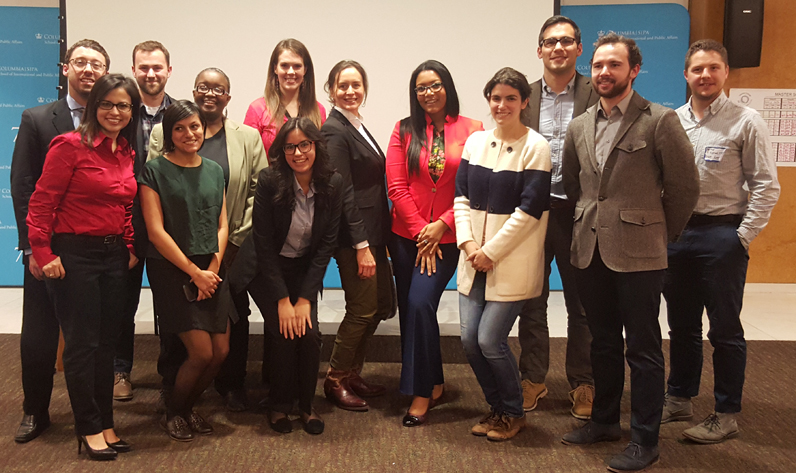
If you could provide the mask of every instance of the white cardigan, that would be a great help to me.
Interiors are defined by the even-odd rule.
[[[528,128],[528,134],[510,144],[496,138],[493,130],[476,132],[467,139],[457,175],[454,208],[458,248],[462,249],[465,243],[475,240],[494,263],[494,269],[486,273],[486,301],[519,301],[539,296],[543,290],[544,266],[544,243],[548,221],[551,161],[548,143],[540,134]],[[476,273],[461,251],[457,279],[458,292],[468,296]]]

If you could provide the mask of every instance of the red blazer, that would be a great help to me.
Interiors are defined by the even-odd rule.
[[[420,231],[428,224],[439,219],[445,222],[449,228],[441,239],[441,243],[456,243],[453,203],[455,192],[455,179],[466,140],[475,131],[484,130],[482,122],[461,116],[455,118],[448,116],[444,127],[445,149],[445,163],[443,173],[435,184],[428,172],[429,151],[433,132],[433,127],[430,117],[426,115],[427,126],[426,131],[427,147],[421,150],[419,161],[419,173],[409,176],[406,153],[410,140],[410,135],[406,135],[402,144],[400,134],[400,120],[396,125],[391,137],[386,156],[386,172],[389,198],[392,202],[392,231],[399,236],[413,240]]]

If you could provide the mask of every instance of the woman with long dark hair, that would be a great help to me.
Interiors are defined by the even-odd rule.
[[[401,332],[402,350],[401,393],[413,396],[413,401],[402,421],[404,426],[410,427],[424,424],[429,409],[442,397],[444,382],[436,313],[442,293],[455,271],[458,257],[453,210],[455,180],[465,141],[473,132],[484,129],[482,123],[459,115],[459,100],[450,72],[441,62],[430,60],[422,63],[411,74],[409,86],[410,115],[396,124],[386,156],[388,195],[392,203],[392,236],[389,247],[395,273]]]
[[[168,107],[164,115],[162,156],[147,162],[139,179],[141,204],[151,245],[147,259],[147,269],[160,330],[163,334],[177,334],[187,350],[187,358],[179,367],[172,392],[168,399],[162,426],[175,441],[192,441],[195,433],[207,435],[213,432],[213,428],[193,408],[200,395],[211,383],[228,353],[230,319],[234,322],[237,318],[227,283],[221,282],[221,266],[228,239],[228,232],[224,172],[221,165],[198,154],[205,140],[206,123],[197,104],[181,99]]]
[[[497,128],[474,133],[467,139],[456,179],[456,196],[454,204],[457,244],[461,251],[457,275],[461,336],[466,355],[490,407],[490,412],[472,428],[472,434],[496,441],[509,440],[526,426],[518,366],[506,340],[526,300],[541,295],[544,276],[544,242],[548,219],[551,163],[548,143],[541,135],[521,123],[521,116],[529,101],[530,87],[525,76],[512,68],[502,68],[486,85],[483,91]]]
[[[321,130],[327,141],[332,165],[341,176],[347,189],[353,190],[353,204],[346,207],[340,227],[338,246],[335,255],[346,300],[346,312],[337,332],[324,387],[327,398],[343,410],[368,411],[368,403],[362,398],[382,395],[387,389],[383,386],[366,382],[361,376],[367,344],[380,322],[394,315],[392,270],[387,258],[386,245],[389,234],[390,217],[385,185],[385,156],[373,137],[366,128],[360,110],[368,92],[368,77],[363,67],[357,61],[345,60],[337,63],[330,71],[325,88],[334,107]]]
[[[316,99],[314,69],[311,57],[305,45],[296,39],[288,38],[277,43],[270,57],[264,95],[251,103],[245,116],[244,123],[258,130],[261,135],[264,147],[268,150],[281,127],[290,117],[305,117],[310,119],[317,128],[321,127],[326,117],[326,110]]]
[[[323,280],[328,263],[335,248],[344,190],[340,175],[332,171],[324,140],[314,123],[307,118],[291,118],[282,127],[269,150],[272,165],[260,173],[255,197],[252,234],[245,242],[231,272],[233,288],[247,287],[264,318],[270,388],[268,396],[268,423],[276,432],[287,433],[293,431],[289,415],[297,401],[304,429],[310,434],[321,434],[325,424],[312,406],[319,368],[321,339],[318,325],[317,298],[323,287]]]
[[[133,250],[132,203],[137,190],[133,169],[133,152],[130,144],[136,135],[141,98],[135,81],[117,73],[99,77],[89,94],[82,121],[76,131],[56,137],[52,142],[39,180],[30,201],[27,220],[32,251],[46,278],[49,291],[54,299],[55,311],[65,339],[63,359],[65,376],[74,415],[79,454],[83,445],[92,460],[114,460],[118,452],[128,452],[132,446],[118,438],[114,430],[112,403],[114,353],[124,299],[127,270],[138,262]]]

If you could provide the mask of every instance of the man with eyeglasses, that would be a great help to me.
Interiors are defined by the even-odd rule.
[[[137,139],[133,146],[135,153],[134,173],[137,179],[146,160],[150,134],[153,127],[162,122],[165,109],[172,103],[172,99],[164,90],[172,71],[169,52],[162,44],[156,41],[145,41],[135,46],[132,53],[133,61],[132,72],[141,93],[142,102]],[[134,244],[140,262],[128,272],[125,307],[122,318],[114,363],[115,373],[113,399],[119,401],[130,401],[134,396],[130,377],[133,366],[135,322],[135,316],[139,303],[146,253],[149,242],[145,224],[137,196],[134,202],[132,219],[135,237]]]
[[[523,392],[523,406],[526,412],[535,409],[539,400],[548,393],[545,381],[549,366],[549,337],[547,314],[551,265],[554,257],[562,280],[567,319],[566,373],[571,389],[569,396],[572,403],[571,413],[575,418],[587,420],[591,415],[594,386],[589,352],[591,343],[591,336],[576,286],[574,269],[570,263],[570,252],[575,205],[564,193],[561,170],[563,144],[569,122],[599,100],[591,85],[591,79],[576,72],[576,60],[582,54],[581,31],[575,22],[564,16],[556,15],[545,21],[539,35],[537,55],[543,61],[544,71],[542,78],[532,84],[529,104],[523,116],[523,123],[543,135],[550,144],[552,166],[551,205],[545,243],[545,281],[542,296],[528,300],[519,317],[519,336],[521,351],[519,363]]]
[[[26,223],[29,200],[41,175],[44,162],[51,140],[58,135],[75,130],[81,120],[89,94],[96,80],[107,73],[110,62],[108,54],[100,44],[90,39],[84,39],[73,44],[66,53],[62,67],[62,74],[67,77],[68,90],[67,96],[51,103],[28,109],[23,112],[12,158],[11,173],[11,188],[19,239],[18,249],[24,252],[23,318],[20,342],[20,350],[24,398],[23,403],[24,416],[15,436],[16,443],[25,443],[38,437],[50,424],[49,409],[59,337],[59,325],[55,317],[52,303],[47,292],[41,267],[34,259],[28,239],[28,227]]]

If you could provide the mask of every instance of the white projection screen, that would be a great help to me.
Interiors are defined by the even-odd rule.
[[[541,76],[542,66],[535,50],[540,25],[553,13],[553,0],[370,0],[350,0],[342,2],[311,0],[284,2],[249,0],[218,1],[152,0],[66,0],[67,45],[85,37],[99,41],[111,55],[111,71],[131,75],[133,46],[145,40],[159,40],[170,52],[173,72],[166,89],[172,97],[190,99],[196,73],[207,67],[219,67],[230,76],[232,99],[228,107],[228,117],[242,122],[248,105],[263,94],[268,60],[276,42],[286,38],[296,38],[306,45],[313,59],[318,100],[329,110],[328,99],[323,87],[330,68],[341,59],[354,59],[362,64],[369,76],[370,92],[361,112],[370,131],[385,151],[395,122],[408,115],[409,77],[414,68],[426,59],[437,59],[446,65],[452,73],[460,99],[461,114],[484,121],[486,129],[493,126],[482,90],[485,83],[500,67],[511,66],[534,80]]]

